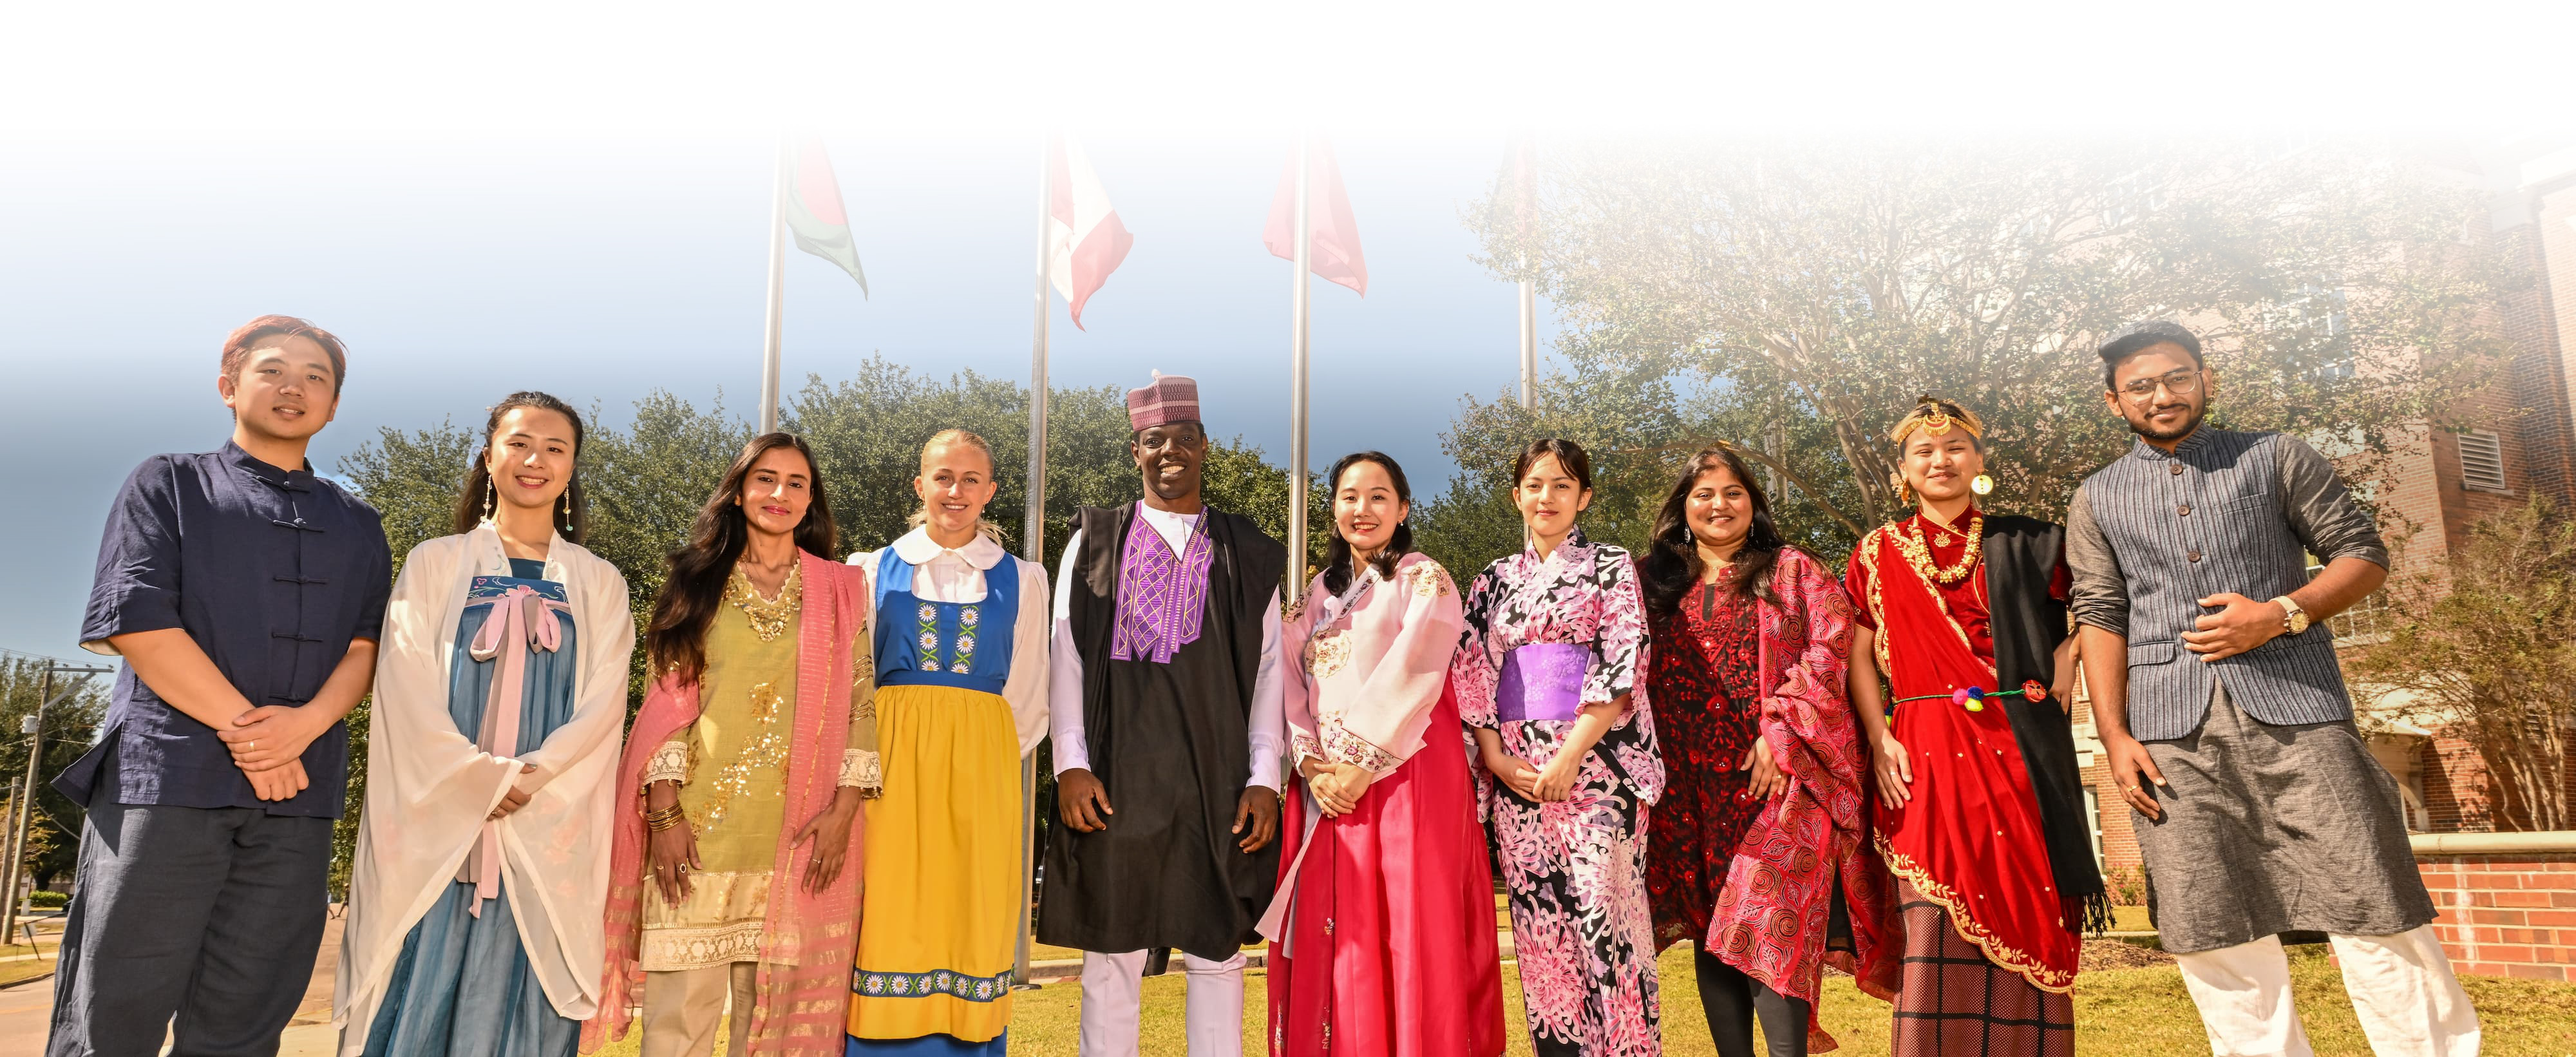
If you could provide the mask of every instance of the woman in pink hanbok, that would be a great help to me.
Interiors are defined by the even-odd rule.
[[[1362,452],[1342,458],[1331,470],[1335,530],[1327,570],[1315,578],[1282,640],[1299,660],[1285,683],[1285,711],[1302,790],[1292,790],[1284,806],[1285,856],[1278,893],[1261,929],[1273,942],[1268,980],[1271,1053],[1276,1057],[1494,1057],[1504,1050],[1504,1019],[1491,880],[1455,707],[1444,686],[1462,626],[1460,598],[1445,569],[1411,547],[1408,489],[1401,468],[1382,453]]]
[[[1465,595],[1466,632],[1451,669],[1456,698],[1493,785],[1487,803],[1510,903],[1517,956],[1534,1052],[1542,1057],[1657,1057],[1660,1053],[1656,947],[1644,876],[1648,812],[1666,782],[1642,675],[1648,642],[1639,582],[1627,551],[1586,541],[1575,522],[1592,497],[1587,456],[1574,441],[1534,441],[1517,460],[1514,494],[1531,542],[1523,552],[1498,560],[1477,576]]]

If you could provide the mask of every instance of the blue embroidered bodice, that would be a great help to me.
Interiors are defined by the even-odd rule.
[[[875,578],[874,609],[876,616],[874,643],[878,686],[921,685],[950,686],[999,695],[1006,684],[1011,664],[1020,584],[1016,558],[1007,556],[985,573],[986,597],[974,603],[935,602],[920,599],[912,590],[915,567],[889,547],[882,550]]]

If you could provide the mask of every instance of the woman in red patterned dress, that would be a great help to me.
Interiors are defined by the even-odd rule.
[[[1903,489],[1919,504],[1916,514],[1872,531],[1858,543],[1846,575],[1860,624],[1854,651],[1875,662],[1852,666],[1851,693],[1870,741],[1880,800],[1876,814],[1878,847],[1898,881],[1907,959],[1893,1027],[1893,1052],[1903,1057],[2072,1054],[2072,998],[2083,925],[2108,913],[2090,845],[2065,702],[2074,671],[2065,607],[2071,588],[2058,524],[1979,511],[1976,497],[1993,487],[1984,473],[1981,421],[1957,404],[1926,398],[1892,430]]]
[[[1770,1057],[1792,1057],[1836,1045],[1816,1022],[1814,1012],[1837,895],[1847,908],[1852,935],[1830,957],[1874,995],[1889,997],[1898,972],[1891,883],[1868,843],[1864,778],[1867,760],[1845,691],[1853,608],[1823,565],[1781,540],[1759,487],[1737,453],[1719,446],[1699,452],[1668,495],[1656,519],[1651,550],[1639,563],[1651,635],[1650,690],[1664,706],[1662,753],[1670,780],[1663,807],[1652,816],[1646,877],[1658,946],[1692,941],[1702,1005],[1720,1057],[1754,1057],[1753,1026],[1758,1018]]]

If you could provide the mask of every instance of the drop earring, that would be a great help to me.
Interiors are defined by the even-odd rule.
[[[1982,497],[1990,494],[1994,488],[1994,480],[1988,475],[1981,473],[1974,477],[1970,483],[1970,489],[1976,495]]]
[[[495,519],[495,496],[497,489],[497,484],[487,474],[485,502],[485,509],[483,513],[483,519],[485,523],[492,523]]]
[[[572,523],[572,506],[569,494],[569,486],[560,497],[561,517],[561,525],[559,531],[568,533],[571,529]]]

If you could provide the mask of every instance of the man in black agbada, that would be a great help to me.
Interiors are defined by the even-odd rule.
[[[1058,572],[1050,677],[1050,718],[1060,823],[1049,831],[1037,928],[1040,941],[1085,950],[1080,1052],[1085,1057],[1129,1057],[1137,1053],[1141,974],[1150,950],[1178,947],[1188,976],[1188,1052],[1194,1057],[1239,1057],[1245,960],[1240,951],[1276,887],[1280,770],[1284,741],[1279,601],[1286,551],[1244,517],[1205,508],[1200,487],[1207,442],[1193,380],[1160,375],[1127,397],[1145,498],[1123,509],[1081,509]]]

